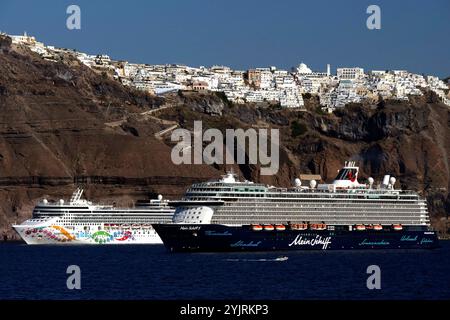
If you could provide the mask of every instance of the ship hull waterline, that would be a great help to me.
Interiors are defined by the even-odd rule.
[[[194,251],[205,252],[250,251],[318,250],[361,250],[384,249],[433,249],[439,247],[436,232],[425,230],[416,231],[404,230],[399,231],[395,230],[334,231],[330,230],[274,230],[268,231],[264,230],[258,231],[252,230],[251,226],[230,226],[215,224],[153,224],[154,228],[159,235],[167,249],[171,252],[190,252]]]

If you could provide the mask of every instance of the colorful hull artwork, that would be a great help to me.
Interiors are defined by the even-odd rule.
[[[64,227],[56,225],[31,227],[31,226],[20,226],[13,226],[27,244],[133,244],[162,244],[161,240],[153,228],[126,230],[104,230],[92,231],[80,230],[70,231]]]

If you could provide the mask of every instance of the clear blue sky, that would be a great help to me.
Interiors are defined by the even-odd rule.
[[[442,77],[450,76],[450,0],[432,0],[428,1],[406,0],[385,1],[373,0],[316,0],[312,1],[286,0],[170,0],[84,1],[46,0],[36,1],[14,0],[1,0],[0,5],[0,30],[12,34],[21,34],[24,30],[46,44],[70,48],[89,53],[105,53],[116,59],[152,64],[169,63],[180,63],[195,66],[227,65],[236,69],[273,65],[282,68],[289,68],[303,61],[314,70],[325,70],[327,62],[331,64],[333,72],[337,66],[360,66],[366,69],[406,69],[418,73],[433,74]],[[71,4],[78,4],[81,9],[81,30],[71,31],[66,28],[66,7]],[[366,9],[371,3],[381,6],[381,30],[367,30],[366,25]]]

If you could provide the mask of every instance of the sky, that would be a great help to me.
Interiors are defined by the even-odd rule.
[[[74,49],[91,54],[105,53],[117,60],[153,64],[175,63],[197,66],[225,65],[237,69],[244,70],[254,67],[275,66],[286,70],[303,62],[315,71],[325,71],[327,63],[331,64],[332,73],[338,67],[362,67],[367,70],[405,69],[415,73],[436,75],[442,78],[450,76],[450,0],[431,0],[427,1],[407,0],[384,1],[374,0],[317,0],[311,1],[289,0],[165,0],[90,1],[41,0],[0,0],[0,30],[9,34],[21,34],[25,31],[47,45]],[[67,7],[73,3],[81,8],[81,30],[70,30],[66,27]],[[381,8],[381,30],[369,30],[366,26],[366,21],[370,14],[366,13],[367,7],[374,4]]]

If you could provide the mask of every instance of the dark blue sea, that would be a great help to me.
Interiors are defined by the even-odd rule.
[[[319,299],[450,299],[450,241],[441,241],[442,247],[435,250],[393,251],[336,251],[256,253],[168,253],[163,246],[156,245],[124,246],[30,246],[23,244],[0,244],[0,299],[156,299],[160,300],[175,299]],[[78,265],[81,271],[81,290],[69,290],[66,285],[67,276],[66,271],[69,265]],[[369,290],[365,284],[370,275],[366,272],[369,265],[379,265],[381,273],[381,289]]]

